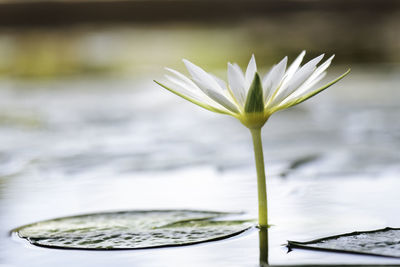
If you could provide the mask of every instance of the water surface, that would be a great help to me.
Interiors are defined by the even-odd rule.
[[[194,209],[229,212],[244,211],[250,219],[257,217],[256,181],[250,136],[246,129],[233,119],[201,110],[154,85],[151,77],[113,77],[95,78],[80,77],[72,79],[35,81],[4,79],[0,81],[0,262],[5,266],[71,266],[75,265],[98,266],[258,266],[258,231],[252,230],[227,240],[184,247],[131,251],[105,252],[74,251],[38,248],[9,235],[11,229],[29,223],[57,217],[104,211],[157,209]],[[271,264],[330,264],[337,263],[400,264],[399,260],[362,256],[295,250],[289,253],[283,245],[288,239],[302,241],[358,230],[371,230],[388,226],[400,228],[400,216],[398,212],[398,189],[400,185],[400,125],[397,118],[400,113],[399,68],[357,69],[344,81],[315,98],[299,106],[274,115],[263,130],[263,137],[268,178],[269,210],[272,226],[269,233],[269,259]]]

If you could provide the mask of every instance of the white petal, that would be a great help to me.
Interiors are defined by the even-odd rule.
[[[177,92],[182,94],[188,97],[204,104],[206,104],[219,109],[226,109],[217,103],[205,94],[196,86],[195,87],[197,88],[192,88],[188,87],[186,83],[183,81],[167,75],[164,76],[174,85],[170,87]]]
[[[291,94],[278,105],[283,105],[287,103],[303,96],[314,90],[313,86],[316,84],[326,76],[326,72],[323,72],[317,77],[312,80],[313,81],[309,83],[307,87],[303,87],[303,86]]]
[[[305,82],[294,92],[290,95],[290,98],[292,98],[292,95],[297,96],[303,95],[305,91],[309,91],[308,89],[312,87],[325,76],[326,73],[324,72],[330,65],[334,57],[334,55],[333,55],[317,68]]]
[[[200,89],[212,99],[229,110],[233,112],[238,112],[238,108],[235,103],[232,102],[227,95],[224,95],[224,91],[216,80],[213,76],[207,73],[202,69],[187,60],[183,59],[184,62],[190,74],[192,75],[193,81]]]
[[[246,90],[248,90],[254,78],[256,71],[257,73],[257,68],[255,59],[254,54],[253,54],[249,62],[248,66],[246,70],[245,78],[246,82]]]
[[[316,67],[316,66],[322,59],[324,55],[324,53],[308,62],[303,66],[294,74],[292,79],[288,82],[288,91],[291,91],[297,89],[306,79],[310,77],[310,76],[314,71]]]
[[[194,79],[194,81],[199,88],[208,96],[213,100],[224,107],[233,112],[237,112],[239,111],[237,106],[236,105],[233,101],[229,99],[229,96],[223,94],[225,93],[223,92],[221,88],[219,91],[215,90],[209,86],[209,84],[202,83],[202,81],[201,81]]]
[[[313,73],[301,87],[305,86],[306,87],[310,83],[322,73],[330,66],[331,62],[333,59],[335,55],[333,55],[328,59],[316,69]]]
[[[315,90],[312,87],[316,84],[326,76],[327,72],[323,72],[317,77],[312,80],[308,86],[303,89],[305,90],[299,90],[298,93],[296,89],[295,93],[297,94],[297,92],[299,96],[301,96],[309,92],[310,91]]]
[[[279,103],[294,91],[306,81],[314,71],[317,64],[320,62],[324,55],[323,54],[313,59],[300,68],[293,76],[291,80],[287,82],[285,86],[283,85],[279,88],[270,105],[273,106]]]
[[[239,105],[243,107],[245,102],[246,97],[245,82],[243,75],[239,67],[228,63],[228,69],[227,73],[229,85],[230,88]]]
[[[285,74],[285,77],[283,83],[282,81],[282,86],[286,86],[285,85],[292,77],[298,69],[304,57],[306,52],[303,50],[299,55],[288,68]]]
[[[227,98],[232,102],[235,102],[234,96],[230,93],[227,87],[227,85],[225,81],[216,76],[212,74],[210,74],[217,82],[219,85],[223,90],[222,90],[221,94]]]
[[[245,81],[245,78],[242,70],[238,64],[236,63],[231,64],[233,65],[233,66],[237,71],[239,73],[242,80]]]
[[[238,108],[235,103],[232,102],[223,95],[215,91],[209,91],[208,94],[209,97],[214,100],[221,105],[227,109],[235,113],[237,113],[239,112]]]
[[[169,75],[165,75],[166,78],[171,82],[176,85],[199,95],[199,96],[203,96],[209,99],[205,93],[190,79],[181,73],[173,69],[165,68],[177,77],[173,77]]]
[[[275,89],[279,86],[285,73],[285,71],[287,63],[287,57],[283,58],[278,64],[274,66],[264,78],[263,83],[265,102],[267,102],[267,100]]]
[[[214,112],[231,115],[233,115],[232,112],[225,108],[209,98],[209,97],[203,94],[201,98],[198,98],[195,92],[191,91],[184,87],[175,84],[173,88],[155,81],[158,84],[173,93],[199,106]],[[211,104],[207,103],[202,97],[206,98],[207,99],[211,102]],[[199,92],[201,92],[200,89]]]
[[[181,73],[172,69],[167,68],[167,70],[176,75],[177,78],[166,75],[165,76],[168,80],[174,84],[173,88],[180,93],[181,93],[190,97],[198,101],[219,109],[225,109],[223,106],[211,98],[202,90],[191,80],[187,77]]]
[[[185,65],[192,77],[195,82],[198,81],[203,84],[208,88],[212,90],[218,91],[222,91],[222,89],[219,85],[217,81],[209,74],[199,67],[189,61],[185,59],[183,59],[183,61]]]
[[[197,87],[192,80],[183,74],[175,70],[168,68],[164,68],[168,71],[174,74],[175,75],[184,82],[191,86]]]
[[[188,83],[184,80],[174,77],[173,77],[169,75],[165,75],[165,76],[168,80],[176,85],[177,85],[184,88],[189,91],[194,92],[202,91],[193,83],[193,84]]]
[[[216,81],[218,84],[223,90],[223,91],[227,91],[227,87],[226,82],[221,79],[218,77],[212,74],[210,74]]]

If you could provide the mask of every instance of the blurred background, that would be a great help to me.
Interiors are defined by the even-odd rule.
[[[180,65],[179,59],[185,57],[209,68],[224,68],[227,61],[237,61],[243,64],[247,62],[250,54],[255,53],[260,64],[270,66],[285,55],[294,56],[305,48],[312,56],[323,52],[337,54],[336,63],[355,64],[399,63],[400,39],[399,33],[400,13],[399,1],[392,0],[375,1],[369,0],[352,0],[348,1],[316,0],[228,1],[151,0],[147,1],[111,0],[102,1],[90,0],[21,1],[1,0],[0,5],[0,75],[28,78],[56,77],[70,75],[88,75],[133,74],[154,72],[164,65],[172,66]]]
[[[254,231],[236,239],[186,248],[131,252],[93,253],[32,248],[9,234],[10,229],[35,221],[88,212],[131,209],[196,209],[226,211],[244,211],[252,218],[257,216],[255,172],[250,137],[246,129],[233,119],[202,110],[155,85],[153,79],[162,81],[165,66],[186,72],[180,59],[186,58],[225,79],[227,62],[237,62],[244,69],[253,52],[262,74],[286,55],[292,60],[303,50],[307,50],[306,61],[322,53],[336,54],[326,82],[352,67],[351,74],[333,87],[306,103],[274,115],[264,128],[263,137],[268,177],[271,221],[276,227],[270,231],[270,264],[327,263],[382,263],[383,259],[298,252],[287,253],[280,245],[289,239],[305,240],[350,231],[400,226],[397,189],[400,185],[400,88],[400,1],[392,0],[214,0],[48,0],[0,0],[0,266],[71,266],[85,262],[85,266],[146,266],[256,266],[258,258],[258,234]]]

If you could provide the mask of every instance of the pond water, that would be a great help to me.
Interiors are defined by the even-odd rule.
[[[153,77],[117,77],[85,78],[39,81],[27,81],[3,79],[0,83],[0,266],[257,266],[259,262],[259,232],[254,229],[225,240],[182,247],[128,251],[96,252],[50,249],[35,247],[9,234],[10,229],[29,223],[64,216],[105,211],[160,209],[188,209],[230,212],[244,211],[247,218],[257,218],[256,180],[250,136],[246,129],[233,119],[202,110],[157,87],[152,81]],[[376,257],[309,251],[297,249],[289,253],[284,245],[287,240],[304,241],[341,233],[389,227],[400,227],[400,215],[398,211],[400,180],[400,104],[400,69],[393,66],[383,66],[379,68],[355,68],[349,77],[312,100],[292,109],[275,114],[263,129],[263,137],[267,170],[270,221],[273,225],[269,231],[269,264],[335,264],[346,263],[369,264],[400,264],[400,260]]]

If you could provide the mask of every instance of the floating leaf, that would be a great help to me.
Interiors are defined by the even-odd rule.
[[[288,245],[289,249],[296,248],[300,248],[317,250],[339,252],[362,254],[380,256],[400,258],[400,228],[391,228],[387,228],[370,231],[355,232],[332,236],[314,240],[306,242],[288,241]]]
[[[229,213],[182,210],[160,210],[158,211],[128,211],[90,214],[59,218],[40,222],[24,226],[14,230],[20,237],[28,240],[31,244],[44,247],[56,248],[79,249],[108,250],[135,249],[176,246],[194,244],[227,238],[238,234],[253,226],[249,221],[237,220],[223,220]]]

